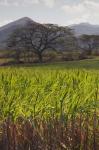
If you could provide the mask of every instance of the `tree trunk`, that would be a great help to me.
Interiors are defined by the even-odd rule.
[[[17,49],[15,55],[15,60],[18,65],[20,62],[20,53]]]
[[[88,55],[91,55],[92,53],[92,46],[90,44],[88,50]]]
[[[43,62],[42,53],[40,53],[38,54],[39,62],[40,63],[42,63]]]

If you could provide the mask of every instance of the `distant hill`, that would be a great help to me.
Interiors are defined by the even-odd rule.
[[[82,23],[78,24],[68,26],[72,29],[73,29],[74,32],[76,36],[79,36],[83,34],[92,35],[99,35],[99,25],[94,25],[87,23]]]
[[[10,23],[2,27],[0,27],[0,48],[4,47],[6,43],[5,42],[9,36],[10,35],[12,34],[15,29],[21,28],[26,26],[30,23],[37,23],[35,22],[31,19],[27,17],[23,17],[25,18],[22,18],[13,22]]]

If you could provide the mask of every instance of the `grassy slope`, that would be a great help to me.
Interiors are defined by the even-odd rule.
[[[58,62],[56,62],[37,64],[38,63],[32,64],[27,64],[15,65],[15,64],[10,67],[23,67],[21,68],[25,67],[23,68],[27,67],[38,68],[43,69],[41,68],[46,69],[94,69],[98,70],[99,68],[99,57],[94,57],[96,58],[83,60],[73,61]],[[2,61],[6,61],[4,60],[2,60],[1,58],[0,62]],[[6,67],[8,67],[7,65]]]
[[[93,59],[89,59],[77,61],[69,61],[63,62],[49,63],[37,64],[29,65],[31,64],[16,66],[19,67],[30,67],[44,69],[94,69],[98,70],[99,68],[99,57],[97,57]]]

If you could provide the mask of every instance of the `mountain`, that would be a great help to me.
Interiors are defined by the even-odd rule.
[[[3,47],[4,47],[5,43],[5,42],[9,36],[10,35],[12,34],[15,29],[21,28],[26,26],[31,23],[37,23],[35,22],[31,19],[27,17],[25,17],[20,19],[10,23],[2,27],[0,27],[0,48]]]
[[[73,29],[74,32],[76,36],[79,36],[83,34],[92,35],[99,35],[99,25],[94,25],[87,23],[82,23],[78,24],[68,26],[72,29]]]
[[[19,28],[26,27],[31,23],[34,24],[38,24],[38,23],[27,17],[25,17],[20,19],[19,19],[6,25],[2,27],[0,27],[0,49],[4,49],[5,45],[6,47],[6,42],[9,36],[10,35],[12,34],[14,30]],[[94,25],[87,23],[79,23],[81,24],[70,25],[69,28],[71,28],[77,37],[78,36],[79,36],[83,34],[94,35],[99,35],[99,25]],[[51,25],[50,26],[54,24],[44,24],[43,25],[47,26]]]

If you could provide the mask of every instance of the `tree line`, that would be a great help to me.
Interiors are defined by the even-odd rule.
[[[49,52],[51,51],[56,52],[56,56],[58,52],[61,52],[66,51],[64,52],[77,51],[82,52],[81,54],[82,56],[84,52],[85,55],[91,55],[93,50],[94,49],[98,49],[99,47],[99,36],[93,35],[83,35],[79,37],[78,38],[74,36],[74,34],[70,28],[51,24],[41,25],[43,24],[28,24],[27,26],[19,29],[16,29],[10,36],[7,41],[7,49],[8,49],[14,52],[13,53],[12,55],[16,63],[20,63],[20,62],[23,57],[23,61],[26,62],[26,61],[31,62],[31,58],[32,60],[34,56],[38,58],[38,62],[43,62],[43,55],[45,52]],[[64,56],[64,53],[63,54]]]

